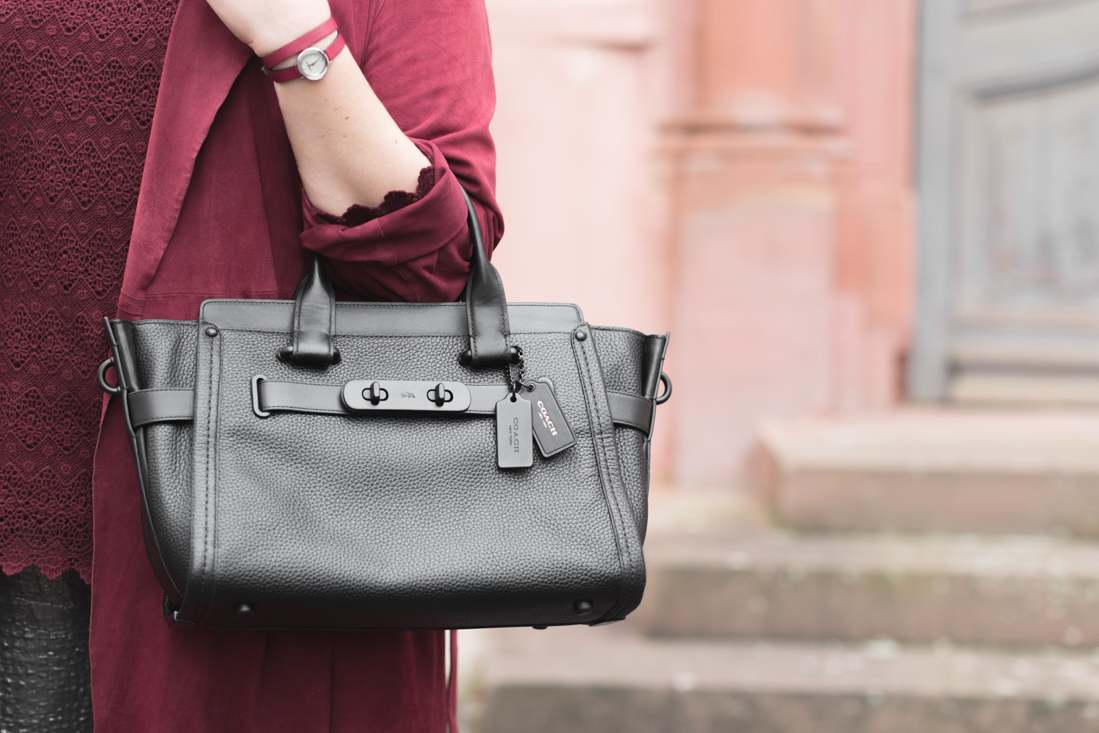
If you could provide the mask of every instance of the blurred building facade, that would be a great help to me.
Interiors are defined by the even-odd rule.
[[[996,731],[1002,733],[1099,731],[1099,282],[1099,0],[488,0],[498,54],[500,193],[509,229],[497,259],[513,299],[576,300],[591,321],[673,333],[668,368],[677,388],[657,421],[655,470],[678,490],[651,494],[645,600],[625,623],[603,629],[498,630],[486,637],[483,670],[486,733],[619,733]]]
[[[582,306],[589,321],[673,333],[668,369],[675,383],[675,398],[661,410],[654,459],[656,473],[683,488],[741,485],[747,477],[756,430],[768,418],[885,409],[900,401],[914,299],[912,143],[916,22],[915,0],[489,0],[499,103],[493,129],[499,149],[499,194],[508,227],[497,260],[513,300],[571,300]]]

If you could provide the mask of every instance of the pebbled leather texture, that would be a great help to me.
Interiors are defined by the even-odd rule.
[[[0,732],[9,733],[91,733],[93,723],[92,716],[88,641],[90,606],[90,589],[74,571],[66,571],[58,579],[50,580],[32,566],[13,576],[0,575]]]
[[[592,435],[602,487],[610,519],[614,527],[622,573],[618,605],[607,614],[608,621],[623,618],[640,604],[645,584],[645,569],[642,551],[642,536],[629,502],[620,466],[609,403],[602,377],[602,369],[590,327],[584,324],[575,329],[572,345],[581,374],[580,382],[587,399],[587,416],[592,428]]]
[[[653,417],[657,406],[652,401],[656,390],[665,350],[667,337],[662,335],[646,335],[630,329],[606,327],[593,327],[592,331],[604,369],[604,378],[608,392],[644,397],[650,401]],[[642,541],[647,531],[651,428],[652,421],[647,431],[635,426],[617,426],[615,436],[630,503]],[[660,357],[654,363],[654,355]]]
[[[627,488],[630,504],[641,539],[644,541],[647,531],[650,448],[650,441],[647,435],[637,429],[617,427],[615,431],[615,439],[621,459],[620,463],[624,481]]]
[[[511,305],[521,313],[547,309],[546,316],[519,319],[539,329],[511,334],[524,351],[527,377],[549,377],[578,444],[548,460],[537,454],[532,469],[503,471],[496,467],[495,421],[491,414],[371,414],[354,416],[282,412],[261,420],[252,412],[251,378],[260,373],[273,382],[339,386],[358,378],[453,381],[494,390],[505,384],[504,369],[462,366],[457,358],[468,338],[449,326],[394,337],[386,304],[337,304],[337,323],[349,326],[335,337],[342,361],[325,369],[302,368],[275,358],[289,331],[241,328],[244,323],[275,323],[274,317],[245,318],[224,301],[207,301],[199,322],[139,322],[134,329],[141,384],[147,389],[195,388],[194,423],[150,424],[143,428],[148,467],[147,495],[160,553],[181,594],[177,620],[222,628],[329,628],[400,629],[591,623],[623,617],[639,604],[644,585],[644,509],[636,504],[648,487],[632,485],[648,478],[643,432],[613,425],[604,374],[614,375],[616,389],[641,396],[641,333],[571,325],[557,316],[561,306]],[[286,303],[251,303],[248,310],[286,307]],[[580,617],[576,602],[590,601],[593,611]],[[251,616],[235,612],[241,603],[249,604]],[[622,442],[621,430],[642,439]],[[189,376],[177,365],[190,362]],[[620,456],[624,445],[636,455]]]
[[[340,336],[372,336],[449,335],[469,336],[464,303],[358,303],[340,302],[336,310],[336,329]],[[215,322],[226,328],[284,332],[292,317],[293,301],[227,299],[206,301],[203,305],[203,311],[210,322]],[[554,332],[570,330],[583,321],[583,317],[576,305],[514,303],[508,305],[508,319],[516,332]],[[361,312],[379,313],[384,308],[385,319],[362,317]]]
[[[631,329],[596,326],[591,328],[600,356],[604,364],[604,380],[608,389],[629,394],[643,395],[643,381],[642,377],[645,335]]]
[[[181,597],[179,590],[185,586],[190,556],[190,538],[192,477],[193,427],[186,423],[150,424],[136,430],[135,441],[143,450],[145,479],[143,486],[148,512],[147,523],[152,531],[146,531],[146,544],[154,564],[163,566],[169,576],[170,596]],[[196,374],[197,323],[193,322],[151,320],[133,323],[137,377],[140,384],[150,389],[194,389]]]

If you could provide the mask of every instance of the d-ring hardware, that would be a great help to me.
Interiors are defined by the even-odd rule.
[[[251,388],[252,408],[255,415],[260,418],[268,418],[272,413],[260,409],[258,386],[259,382],[268,379],[263,375],[256,374],[251,380]]]
[[[664,392],[655,398],[655,404],[660,405],[668,401],[672,394],[672,383],[669,377],[665,373],[661,372],[660,377],[660,381],[664,387]]]
[[[107,383],[106,378],[106,372],[108,368],[116,365],[113,356],[108,358],[99,366],[97,374],[98,383],[104,392],[112,395],[116,395],[122,393],[123,389],[121,385],[112,386]]]

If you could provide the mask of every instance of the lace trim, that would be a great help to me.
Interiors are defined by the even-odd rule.
[[[100,318],[115,311],[164,58],[177,0],[0,0],[0,128],[0,335],[0,570],[10,574],[36,564],[49,578],[73,567],[88,581],[91,573],[91,470],[102,400],[93,373],[107,351]]]
[[[435,173],[433,166],[428,166],[421,169],[418,176],[416,192],[398,191],[390,191],[385,195],[381,204],[376,207],[367,207],[355,204],[348,208],[342,216],[335,216],[313,208],[319,218],[329,223],[347,227],[360,226],[419,201],[431,191],[434,185]]]
[[[115,37],[115,48],[121,48],[127,40],[135,46],[143,41],[149,50],[166,47],[174,17],[177,0],[166,2],[155,0],[116,0],[110,3],[99,0],[0,0],[0,24],[10,24],[11,29],[22,30],[26,26],[36,30],[42,30],[47,39],[53,39],[59,30],[66,36],[72,36],[85,27],[76,37],[81,43],[88,43],[93,36],[100,41],[107,41]],[[37,41],[42,35],[26,33]]]
[[[92,516],[91,493],[85,489],[92,482],[90,469],[74,471],[56,470],[48,466],[35,470],[25,471],[12,463],[0,465],[0,505],[6,508],[0,523],[0,569],[6,574],[13,574],[35,564],[48,578],[55,579],[68,568],[75,568],[86,582],[90,580]],[[57,511],[59,502],[64,503],[65,511]],[[86,538],[86,542],[74,542],[73,538]],[[17,528],[19,532],[9,532],[9,528]]]

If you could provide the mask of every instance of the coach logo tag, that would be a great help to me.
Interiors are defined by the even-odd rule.
[[[521,396],[510,394],[496,404],[496,429],[498,464],[499,468],[527,468],[533,465],[532,422],[531,403]]]
[[[575,445],[575,438],[557,401],[551,383],[542,379],[524,384],[528,390],[523,394],[531,402],[532,410],[533,434],[542,455],[547,458],[557,454]]]

